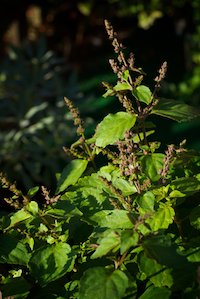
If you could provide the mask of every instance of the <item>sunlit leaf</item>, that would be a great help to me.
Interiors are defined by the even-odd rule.
[[[111,250],[116,247],[120,244],[120,239],[119,235],[117,235],[114,231],[110,233],[107,236],[101,240],[100,244],[94,253],[92,254],[91,259],[96,259],[94,258],[103,257],[101,256],[105,255]]]
[[[134,88],[132,92],[133,94],[137,99],[138,100],[147,104],[149,104],[151,99],[152,93],[151,95],[151,91],[147,86],[143,85],[138,86],[135,90]]]
[[[125,112],[119,112],[115,114],[108,114],[99,125],[99,127],[95,135],[96,139],[96,145],[100,147],[105,147],[106,145],[115,143],[118,139],[123,139],[124,137],[124,132],[134,126],[136,119],[136,117]]]

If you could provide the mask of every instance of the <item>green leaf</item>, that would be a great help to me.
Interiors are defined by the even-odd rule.
[[[36,217],[38,213],[38,206],[37,202],[33,201],[29,202],[26,206],[26,211],[30,213],[32,215]]]
[[[173,217],[175,214],[174,208],[164,205],[160,207],[159,207],[157,211],[149,218],[151,219],[147,219],[145,222],[149,224],[152,231],[156,231],[160,229],[167,229],[172,222],[173,224]]]
[[[147,86],[141,85],[139,86],[135,89],[132,92],[135,97],[141,102],[143,102],[147,104],[148,105],[150,103],[151,97],[152,96],[151,91]]]
[[[84,275],[80,281],[79,299],[111,299],[109,298],[121,299],[123,296],[128,286],[128,279],[126,275],[122,271],[118,270],[113,271],[102,267],[94,267],[96,268],[91,268],[85,271]]]
[[[193,227],[197,229],[200,229],[200,205],[199,205],[193,209],[190,214],[189,217],[190,222]]]
[[[136,187],[134,185],[130,185],[128,181],[124,179],[120,178],[117,178],[113,180],[113,186],[117,189],[118,189],[122,191],[122,195],[125,196],[126,196],[136,193],[137,191]]]
[[[105,216],[103,220],[99,223],[100,227],[105,227],[114,229],[121,228],[128,229],[133,228],[133,224],[131,222],[128,217],[128,212],[124,210],[120,210],[116,209],[117,210],[113,210],[109,215]]]
[[[96,145],[100,147],[105,147],[109,144],[114,144],[117,140],[125,138],[124,137],[124,132],[134,126],[136,120],[136,116],[131,115],[125,112],[119,112],[115,114],[108,114],[99,125],[99,127],[95,135],[96,139]]]
[[[32,216],[26,212],[25,213],[24,209],[22,209],[12,215],[10,218],[10,222],[11,220],[9,227],[7,228],[9,228],[18,223],[22,221],[32,217],[33,219],[33,216]]]
[[[61,174],[60,178],[57,184],[56,194],[57,194],[65,190],[68,186],[73,185],[76,183],[83,173],[87,167],[88,161],[80,159],[76,159],[72,161],[64,168],[64,169]]]
[[[34,187],[30,189],[29,188],[28,194],[31,198],[32,197],[36,194],[39,189],[39,188],[40,187],[36,186]]]
[[[28,262],[30,257],[25,246],[15,238],[9,235],[5,235],[1,234],[0,237],[0,263],[18,264],[21,265],[27,265]]]
[[[155,198],[154,194],[150,191],[148,191],[143,194],[144,195],[139,195],[137,198],[137,202],[139,206],[147,212],[150,212],[154,210],[154,206]]]
[[[172,100],[161,98],[159,101],[159,102],[152,111],[153,114],[159,115],[161,116],[170,118],[178,122],[182,122],[189,121],[192,119],[197,117],[200,116],[200,112],[196,109],[182,102],[174,100]]]
[[[117,234],[113,231],[112,230],[106,237],[101,240],[100,244],[94,253],[92,254],[91,259],[93,259],[104,256],[105,255],[110,251],[116,247],[119,246],[120,242],[120,238],[118,234]]]
[[[70,202],[69,200],[64,199],[64,196],[62,196],[60,201],[54,204],[52,209],[48,210],[47,211],[45,214],[56,216],[63,218],[67,218],[77,216],[82,216],[83,214],[78,208],[71,203]]]
[[[189,262],[198,262],[199,264],[200,260],[200,237],[197,237],[192,239],[187,243],[185,245],[185,251],[183,252]]]
[[[134,143],[138,143],[141,141],[139,140],[144,140],[144,135],[141,131],[139,134],[135,134],[135,136],[133,138]],[[146,132],[146,137],[147,137],[155,132],[155,130],[151,130]]]
[[[182,266],[187,263],[187,259],[183,256],[178,253],[178,249],[175,244],[172,244],[165,236],[161,235],[157,235],[145,240],[142,244],[142,246],[144,250],[147,257],[153,259],[158,263],[161,265],[164,265],[170,268],[178,268]]]
[[[125,83],[118,82],[117,85],[116,85],[112,88],[116,91],[131,90],[131,87],[128,83],[124,82]]]
[[[121,239],[120,253],[122,254],[128,249],[133,246],[136,246],[137,243],[139,238],[139,234],[137,232],[133,232],[133,230],[126,230],[122,232]]]
[[[173,180],[170,184],[170,188],[173,190],[177,190],[181,192],[181,193],[186,195],[187,196],[192,195],[200,190],[200,182],[195,178],[188,178],[182,177],[184,178],[179,178],[175,180]]]
[[[10,279],[12,278],[7,279],[5,284],[0,286],[3,291],[4,298],[12,297],[13,298],[20,299],[27,298],[28,294],[30,293],[29,291],[31,287],[31,285],[22,277],[18,277],[16,278]]]
[[[151,286],[145,290],[145,292],[137,299],[155,299],[155,298],[170,299],[171,297],[171,291],[169,289],[164,287],[160,287]]]
[[[145,256],[144,251],[140,252],[137,258],[137,261],[140,271],[145,274],[156,287],[168,286],[170,289],[173,284],[173,278],[171,274],[172,270],[173,269],[166,269],[166,267],[160,265],[154,260],[150,259]]]
[[[165,156],[164,154],[158,153],[152,153],[152,154],[144,156],[142,159],[142,171],[153,181],[158,181],[158,180],[160,177],[160,175],[158,175],[158,170],[160,170],[163,166],[163,160]]]
[[[29,262],[29,265],[31,273],[39,282],[42,287],[46,286],[48,283],[61,277],[67,272],[73,271],[74,262],[76,257],[75,253],[72,248],[68,244],[64,243],[58,243],[56,244],[48,245],[40,248],[34,252]]]
[[[125,70],[122,74],[122,78],[126,81],[128,80],[129,74],[129,70]]]

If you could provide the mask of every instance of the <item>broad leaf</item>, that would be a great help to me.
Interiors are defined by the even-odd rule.
[[[195,178],[188,178],[182,177],[184,178],[179,178],[175,180],[173,180],[170,184],[170,188],[173,190],[177,190],[181,192],[181,193],[186,195],[187,196],[192,195],[200,190],[200,182]]]
[[[142,246],[144,250],[147,257],[155,260],[155,261],[161,265],[164,265],[170,268],[178,268],[182,266],[187,263],[187,259],[185,257],[177,253],[178,248],[173,244],[165,237],[161,235],[157,235],[145,240],[142,244]]]
[[[65,218],[77,216],[81,216],[82,214],[82,212],[76,207],[62,196],[60,201],[54,204],[52,209],[48,210],[47,211],[45,214],[56,216],[63,218]]]
[[[68,244],[64,243],[59,243],[55,244],[49,245],[40,248],[34,252],[30,260],[29,265],[31,273],[39,282],[42,287],[46,286],[48,283],[61,277],[67,272],[73,271],[74,262],[76,257],[75,253],[72,248]]]
[[[80,159],[76,159],[72,161],[64,168],[64,169],[57,184],[56,194],[57,194],[65,190],[68,186],[73,185],[76,183],[83,173],[87,167],[88,161]]]
[[[25,246],[15,238],[9,235],[1,234],[0,237],[0,263],[18,264],[21,265],[27,265],[28,262],[30,257]]]
[[[156,231],[159,229],[167,229],[172,222],[173,224],[173,217],[175,214],[175,212],[173,208],[168,206],[162,205],[164,206],[160,206],[156,212],[149,218],[151,219],[147,219],[145,222],[149,224],[152,231]]]
[[[147,212],[150,212],[154,210],[154,207],[155,197],[153,193],[149,191],[148,191],[143,194],[144,195],[139,195],[137,198],[137,202],[139,206]]]
[[[34,219],[34,217],[28,213],[23,210],[25,209],[22,209],[12,215],[10,218],[10,222],[11,221],[9,226],[8,228],[21,222],[22,221],[23,221],[30,218]]]
[[[37,202],[33,201],[29,202],[26,206],[26,211],[30,213],[31,215],[36,216],[37,216],[38,210],[38,206]]]
[[[124,210],[120,210],[116,209],[117,210],[113,210],[110,215],[105,216],[103,220],[99,223],[100,227],[105,227],[114,229],[121,228],[127,229],[132,228],[133,228],[133,224],[131,222],[128,217],[128,212]]]
[[[120,253],[122,254],[128,249],[133,246],[136,246],[137,243],[139,238],[139,234],[137,232],[133,232],[133,230],[126,230],[122,232],[121,239]]]
[[[164,287],[160,287],[151,286],[145,290],[145,292],[137,299],[155,299],[155,298],[170,299],[171,297],[171,291],[169,289]]]
[[[128,279],[126,275],[122,271],[118,270],[113,271],[102,267],[94,267],[96,268],[91,268],[86,271],[80,282],[79,299],[111,299],[109,298],[121,299],[123,296],[128,286]]]
[[[152,111],[153,114],[157,114],[158,115],[170,118],[178,122],[182,122],[189,121],[194,118],[200,116],[200,112],[196,109],[195,108],[184,103],[179,101],[161,98],[159,101],[159,102]]]
[[[163,167],[163,160],[165,156],[164,154],[156,153],[152,153],[154,154],[147,155],[142,158],[142,171],[153,181],[157,181],[160,177],[160,175],[158,175],[158,171]]]
[[[131,115],[125,112],[119,112],[115,114],[108,114],[99,125],[99,127],[95,135],[96,139],[96,145],[100,147],[105,147],[109,144],[114,144],[117,140],[125,138],[124,137],[124,132],[134,126],[136,120],[136,116]]]
[[[144,251],[143,251],[141,252],[140,252],[137,258],[138,265],[141,272],[145,274],[156,287],[168,286],[170,288],[173,284],[173,278],[171,274],[172,270],[173,269],[166,269],[166,267],[164,266],[162,266],[155,261],[155,260],[147,258],[144,253]]]
[[[107,238],[103,238],[98,247],[96,251],[92,254],[91,259],[96,259],[94,258],[102,257],[102,256],[107,254],[110,251],[116,247],[119,246],[120,242],[120,238],[118,234],[117,235],[114,231],[110,233],[105,237]]]
[[[183,252],[184,254],[187,258],[189,262],[198,262],[199,264],[200,260],[200,237],[197,237],[192,239],[187,243],[186,243],[185,247],[185,251]]]
[[[150,90],[147,86],[143,85],[141,85],[139,86],[131,92],[133,93],[133,94],[137,99],[138,100],[147,104],[147,106],[150,102],[151,98],[152,95]]]

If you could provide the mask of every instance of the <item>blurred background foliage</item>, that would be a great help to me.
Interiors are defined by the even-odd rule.
[[[108,59],[114,56],[113,50],[107,37],[104,26],[104,19],[108,19],[112,24],[117,32],[120,40],[127,48],[127,54],[131,51],[135,54],[135,63],[137,67],[142,67],[147,74],[143,82],[154,89],[154,79],[157,75],[157,71],[164,61],[168,61],[168,71],[160,95],[169,98],[177,99],[200,109],[200,0],[84,0],[28,0],[24,1],[8,0],[1,0],[0,5],[0,139],[0,170],[7,174],[11,180],[16,180],[26,190],[34,185],[45,185],[52,190],[55,186],[55,173],[61,171],[69,160],[61,148],[68,145],[76,139],[74,124],[62,98],[67,95],[80,108],[81,116],[85,120],[86,134],[91,135],[97,123],[108,113],[115,113],[121,106],[114,97],[102,98],[103,90],[101,82],[106,81],[113,84],[116,79],[108,63]],[[156,117],[152,120],[157,126],[157,133],[152,139],[161,141],[165,150],[165,145],[173,142],[177,144],[186,138],[188,147],[200,150],[200,120],[195,120],[189,123],[177,124],[171,121]]]

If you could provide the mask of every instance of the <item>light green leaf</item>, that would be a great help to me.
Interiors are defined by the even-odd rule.
[[[122,232],[121,239],[120,253],[122,254],[128,249],[133,246],[136,246],[137,243],[139,238],[139,234],[137,232],[133,232],[133,230],[126,230]]]
[[[139,195],[137,198],[138,205],[147,212],[150,212],[154,210],[154,206],[155,198],[154,194],[150,191],[148,191],[143,194],[144,195]]]
[[[195,108],[184,103],[179,101],[161,98],[159,101],[159,102],[152,111],[153,114],[159,115],[161,116],[170,118],[178,122],[182,122],[189,121],[199,116],[200,116],[200,112],[196,109]]]
[[[38,206],[37,202],[33,201],[29,202],[26,206],[26,211],[32,215],[36,217],[38,212]]]
[[[121,190],[122,191],[122,195],[125,196],[126,196],[136,193],[137,191],[136,187],[134,185],[130,185],[128,181],[124,179],[120,178],[117,178],[113,180],[113,186],[117,189]]]
[[[142,85],[138,86],[135,90],[134,88],[132,92],[133,94],[137,99],[138,100],[147,104],[148,105],[150,103],[151,97],[152,96],[151,91],[148,87],[144,85]]]
[[[96,268],[91,268],[85,271],[84,275],[80,281],[79,299],[111,299],[109,298],[117,299],[121,299],[123,296],[128,286],[128,279],[126,275],[122,271],[118,270],[113,271],[109,269],[102,267],[94,267]]]
[[[0,263],[18,264],[21,265],[27,265],[28,262],[30,257],[25,246],[15,238],[9,235],[6,235],[0,234]]]
[[[34,187],[30,189],[29,188],[28,194],[31,198],[32,197],[36,194],[39,189],[39,188],[40,187],[36,186]]]
[[[22,209],[15,213],[10,217],[10,221],[11,221],[9,226],[8,228],[12,227],[15,224],[22,221],[32,217],[33,219],[33,216],[24,211],[23,207]]]
[[[120,238],[118,234],[117,234],[113,231],[106,236],[106,237],[101,240],[100,244],[94,253],[92,254],[91,259],[93,259],[104,256],[105,255],[110,251],[118,246],[119,246],[120,242]]]
[[[77,159],[73,160],[66,166],[62,172],[59,180],[57,184],[56,194],[57,194],[65,190],[68,186],[73,185],[76,183],[83,173],[87,167],[88,161],[80,159]]]
[[[117,85],[116,85],[112,88],[116,91],[131,90],[131,87],[128,83],[124,82],[125,83],[118,82]]]
[[[172,218],[175,214],[175,212],[173,208],[168,206],[162,206],[164,207],[159,207],[159,209],[150,217],[151,218],[144,221],[150,225],[152,231],[156,231],[159,229],[167,229],[172,222],[173,224],[173,220]]]
[[[128,217],[128,212],[124,210],[120,210],[116,209],[117,210],[113,210],[109,215],[105,216],[103,220],[99,223],[100,227],[105,227],[114,229],[121,228],[128,229],[133,228],[133,224],[131,222]]]
[[[165,156],[164,154],[158,153],[152,153],[154,154],[147,155],[142,158],[142,171],[153,181],[158,181],[158,180],[160,177],[159,173],[158,175],[158,170],[160,170],[163,166],[163,160]]]
[[[73,271],[74,262],[76,257],[75,253],[72,248],[68,244],[64,243],[58,243],[56,244],[48,245],[40,248],[34,252],[30,260],[29,265],[31,274],[38,280],[41,287],[45,286],[50,282],[55,280],[63,276],[67,272]]]
[[[96,145],[100,147],[105,147],[109,144],[114,144],[117,140],[125,138],[124,137],[124,132],[134,126],[136,120],[136,116],[131,115],[125,112],[119,112],[115,114],[108,114],[99,125],[99,127],[95,135],[96,139]]]
[[[125,70],[122,74],[122,78],[126,81],[128,80],[129,74],[129,70]]]
[[[155,299],[155,298],[170,299],[171,297],[171,291],[169,289],[164,287],[160,287],[151,286],[145,290],[145,292],[137,299]]]
[[[133,138],[134,143],[139,143],[141,139],[142,141],[144,139],[144,135],[142,132],[138,134],[135,134],[135,136]],[[146,132],[146,137],[147,137],[155,132],[155,130],[151,130]]]

